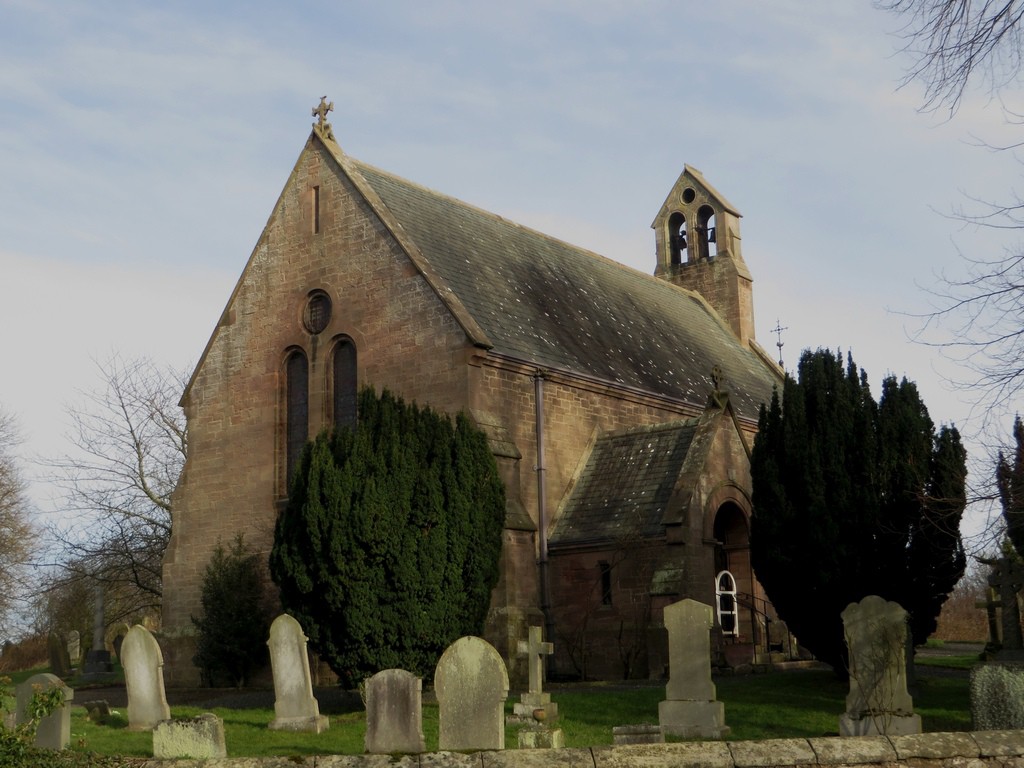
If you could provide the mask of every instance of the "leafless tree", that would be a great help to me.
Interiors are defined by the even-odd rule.
[[[186,423],[178,403],[187,378],[183,372],[160,366],[148,359],[124,360],[116,355],[97,365],[103,377],[103,388],[83,395],[83,401],[67,408],[71,426],[69,437],[77,450],[47,464],[54,472],[54,483],[63,490],[64,509],[51,528],[63,550],[62,572],[50,586],[55,589],[74,578],[88,578],[102,583],[108,607],[108,621],[159,609],[162,592],[162,557],[170,537],[172,495],[182,471],[188,447]]]
[[[29,515],[29,507],[25,492],[25,484],[14,452],[21,439],[13,416],[0,409],[0,626],[9,627],[10,623],[6,620],[23,596],[25,572],[36,539]]]
[[[1012,193],[1006,203],[992,202],[999,197],[975,198],[952,212],[951,218],[967,227],[1005,231],[1009,240],[1001,254],[961,255],[965,267],[960,275],[940,274],[937,289],[932,289],[933,310],[924,315],[918,340],[939,347],[966,372],[952,383],[971,393],[981,418],[980,433],[1006,429],[993,424],[1015,409],[1018,398],[1024,391],[1024,246],[1015,234],[1024,228],[1024,199]],[[914,59],[907,78],[925,84],[924,109],[948,108],[950,114],[955,113],[969,85],[985,86],[994,97],[1020,77],[1022,64],[1024,0],[876,0],[875,6],[903,17],[905,50]],[[1024,143],[996,146],[979,141],[981,148],[1006,152],[1016,158]],[[1024,116],[997,104],[1009,124],[1024,125]],[[981,495],[987,499],[993,494],[986,487]]]
[[[907,80],[919,80],[926,86],[924,108],[935,109],[946,106],[951,112],[955,112],[969,83],[980,78],[995,93],[1015,79],[1021,68],[1022,21],[1024,17],[1024,2],[1020,0],[877,0],[876,6],[904,17],[906,21],[902,33],[906,43],[905,50],[916,58]]]

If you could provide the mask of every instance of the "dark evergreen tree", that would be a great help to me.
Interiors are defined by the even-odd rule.
[[[955,429],[943,428],[937,434],[913,382],[886,377],[878,404],[872,397],[865,373],[828,350],[803,354],[796,379],[786,377],[781,400],[777,394],[762,409],[751,461],[754,511],[751,534],[752,565],[775,609],[804,646],[842,672],[845,652],[841,614],[847,605],[873,593],[900,603],[910,614],[914,641],[923,642],[934,629],[939,608],[962,574],[965,563],[958,527],[965,504],[965,454]]]
[[[191,619],[197,631],[197,649],[193,660],[208,684],[215,685],[222,680],[239,687],[248,684],[250,673],[266,663],[270,620],[260,556],[248,550],[240,534],[228,550],[219,541],[205,570],[201,590],[202,617]]]
[[[996,471],[997,482],[1002,508],[1002,514],[1006,525],[1007,535],[1018,555],[1024,556],[1024,425],[1019,416],[1015,420],[1013,431],[1015,442],[1015,450],[1012,459],[1008,459],[1000,452]]]
[[[357,427],[320,435],[305,451],[296,471],[287,508],[278,519],[270,562],[272,577],[278,585],[283,606],[302,624],[314,649],[332,666],[344,685],[351,686],[382,668],[397,667],[428,675],[445,647],[461,635],[481,633],[497,578],[505,504],[504,488],[485,436],[461,413],[453,424],[447,416],[403,402],[385,390],[379,397],[369,388],[360,392]]]

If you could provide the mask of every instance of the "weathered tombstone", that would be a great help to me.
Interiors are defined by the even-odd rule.
[[[504,750],[504,724],[503,709],[509,686],[507,671],[500,654],[485,640],[471,636],[458,639],[447,648],[438,662],[434,679],[434,685],[439,707],[439,749],[443,751],[482,750]]]
[[[380,754],[403,753],[420,753],[426,751],[422,726],[422,680],[408,671],[397,669],[388,669],[377,673],[367,680],[365,685],[366,721],[365,750],[370,753]]]
[[[78,664],[81,659],[81,646],[80,633],[76,630],[72,630],[68,636],[67,647],[70,663],[74,665]]]
[[[724,737],[730,730],[725,724],[724,704],[716,700],[716,688],[711,679],[710,646],[710,632],[713,626],[713,607],[690,599],[686,599],[664,607],[664,623],[668,633],[669,649],[669,681],[666,687],[666,700],[659,703],[659,722],[664,734],[692,738],[715,739]]]
[[[139,624],[129,630],[122,647],[122,656],[128,701],[127,710],[130,730],[151,730],[161,721],[171,719],[164,686],[162,652],[156,640],[149,631]]]
[[[913,713],[913,701],[907,689],[906,665],[907,613],[899,604],[870,594],[858,603],[851,603],[842,613],[850,666],[850,690],[846,700],[846,711],[840,718],[840,736],[915,734],[921,732],[921,717]]]
[[[157,759],[170,759],[187,758],[198,759],[223,758],[227,757],[223,720],[212,713],[204,713],[194,718],[162,721],[156,725],[153,731],[153,757]]]
[[[52,674],[60,678],[68,678],[71,674],[71,665],[66,643],[55,633],[51,633],[48,637],[48,651],[50,671]]]
[[[970,677],[970,701],[973,729],[977,731],[992,730],[1015,730],[1024,729],[1024,665],[1016,664],[990,663],[976,666],[972,669]]]
[[[995,655],[999,660],[1024,660],[1024,639],[1022,635],[1017,595],[1024,583],[1024,564],[1017,563],[1005,557],[991,560],[985,559],[980,560],[992,568],[987,581],[991,587],[997,591],[999,598],[997,603],[1001,613],[1001,647]]]
[[[74,697],[74,691],[66,686],[55,674],[41,673],[31,677],[16,687],[16,701],[15,724],[25,723],[29,718],[27,712],[29,703],[37,691],[45,691],[55,687],[63,690],[64,703],[39,721],[34,744],[39,748],[58,750],[66,748],[70,740],[70,703]]]
[[[328,718],[320,714],[317,700],[313,697],[307,649],[307,640],[298,621],[285,613],[275,619],[271,626],[268,644],[270,651],[275,693],[275,718],[268,727],[274,730],[306,731],[321,733],[329,728]]]

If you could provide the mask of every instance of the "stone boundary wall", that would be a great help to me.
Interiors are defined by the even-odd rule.
[[[192,760],[147,760],[136,765],[146,768],[768,768],[787,766],[875,766],[917,768],[1024,768],[1024,730],[961,733],[931,733],[899,736],[835,737],[724,742],[718,741],[545,750],[512,750],[469,753],[431,753],[394,757],[387,755],[342,755]]]

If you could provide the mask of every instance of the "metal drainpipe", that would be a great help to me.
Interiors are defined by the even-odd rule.
[[[545,639],[552,643],[554,627],[550,610],[550,588],[548,570],[548,555],[546,495],[543,422],[544,418],[543,402],[544,390],[543,386],[544,374],[539,368],[533,377],[535,386],[535,402],[537,461],[535,468],[537,475],[539,546],[539,575],[541,596],[541,606],[545,627]],[[551,657],[545,655],[545,662]]]

